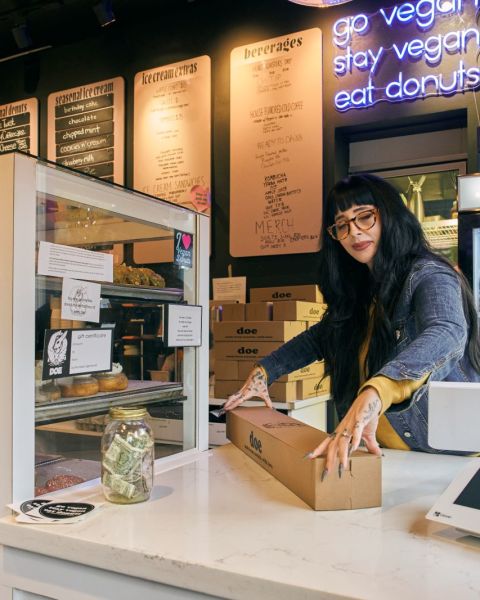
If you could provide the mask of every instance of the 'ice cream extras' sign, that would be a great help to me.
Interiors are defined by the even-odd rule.
[[[334,96],[335,108],[339,111],[367,108],[383,101],[394,102],[410,101],[431,96],[447,96],[475,89],[480,86],[480,69],[476,64],[476,58],[480,45],[480,34],[475,17],[480,4],[480,0],[418,0],[414,2],[403,2],[387,8],[380,8],[374,15],[361,13],[339,19],[333,24],[332,38],[336,51],[333,61],[333,72],[343,87]]]

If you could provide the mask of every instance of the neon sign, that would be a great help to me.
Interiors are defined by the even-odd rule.
[[[475,12],[478,7],[480,0],[418,0],[418,2],[408,2],[389,8],[382,8],[373,15],[359,14],[339,19],[334,24],[332,33],[333,41],[339,52],[333,59],[333,72],[338,79],[352,77],[357,81],[363,73],[367,76],[361,86],[337,91],[334,100],[336,109],[340,111],[367,108],[383,101],[395,102],[410,101],[431,96],[450,95],[475,89],[480,85],[480,68],[471,64],[480,47],[480,30],[469,25],[475,22]],[[439,20],[451,19],[457,16],[454,30],[437,33],[432,32]],[[374,47],[369,46],[369,35],[372,30],[387,37],[387,41]],[[403,40],[391,43],[392,32],[402,29],[406,31],[414,27],[414,34],[409,38],[402,34]],[[471,20],[464,18],[464,12],[469,9],[473,12]],[[447,70],[441,68],[446,62],[450,63]],[[459,57],[458,63],[454,61],[455,55]],[[397,64],[399,69],[392,74]]]

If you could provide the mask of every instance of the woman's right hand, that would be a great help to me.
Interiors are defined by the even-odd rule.
[[[245,401],[255,397],[261,398],[269,408],[273,408],[272,402],[269,395],[268,390],[267,377],[263,368],[259,367],[255,367],[250,373],[242,388],[240,390],[229,397],[223,407],[227,411],[235,408]]]

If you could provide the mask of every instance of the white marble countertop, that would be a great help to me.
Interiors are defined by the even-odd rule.
[[[480,542],[458,539],[441,526],[425,520],[424,516],[435,500],[470,459],[387,450],[383,465],[383,507],[353,511],[315,512],[231,444],[205,453],[189,464],[158,474],[152,498],[149,502],[132,506],[104,505],[97,515],[79,524],[40,526],[15,524],[10,516],[0,520],[0,540],[2,544],[146,579],[232,599],[272,599],[349,598],[375,600],[439,600],[454,597],[458,600],[478,599],[480,595]],[[101,500],[96,487],[80,491],[77,497]]]

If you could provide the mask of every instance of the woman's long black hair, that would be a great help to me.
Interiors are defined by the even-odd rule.
[[[333,396],[340,416],[346,411],[354,399],[360,385],[359,361],[360,348],[367,338],[370,314],[372,318],[372,334],[365,366],[366,376],[371,377],[392,357],[395,346],[394,329],[391,320],[395,306],[407,276],[415,260],[422,257],[429,257],[453,267],[448,260],[432,251],[425,237],[419,221],[407,208],[395,188],[383,179],[369,174],[351,175],[337,183],[327,197],[324,219],[323,246],[320,254],[319,277],[318,284],[328,308],[322,321],[320,333],[327,371],[332,377]],[[326,231],[326,227],[334,223],[335,214],[358,205],[375,205],[379,212],[382,229],[378,250],[374,258],[372,270],[352,258]],[[478,321],[472,294],[463,275],[457,274],[461,284],[465,316],[470,330],[468,350],[471,361],[475,369],[480,373],[480,343],[478,335]]]

